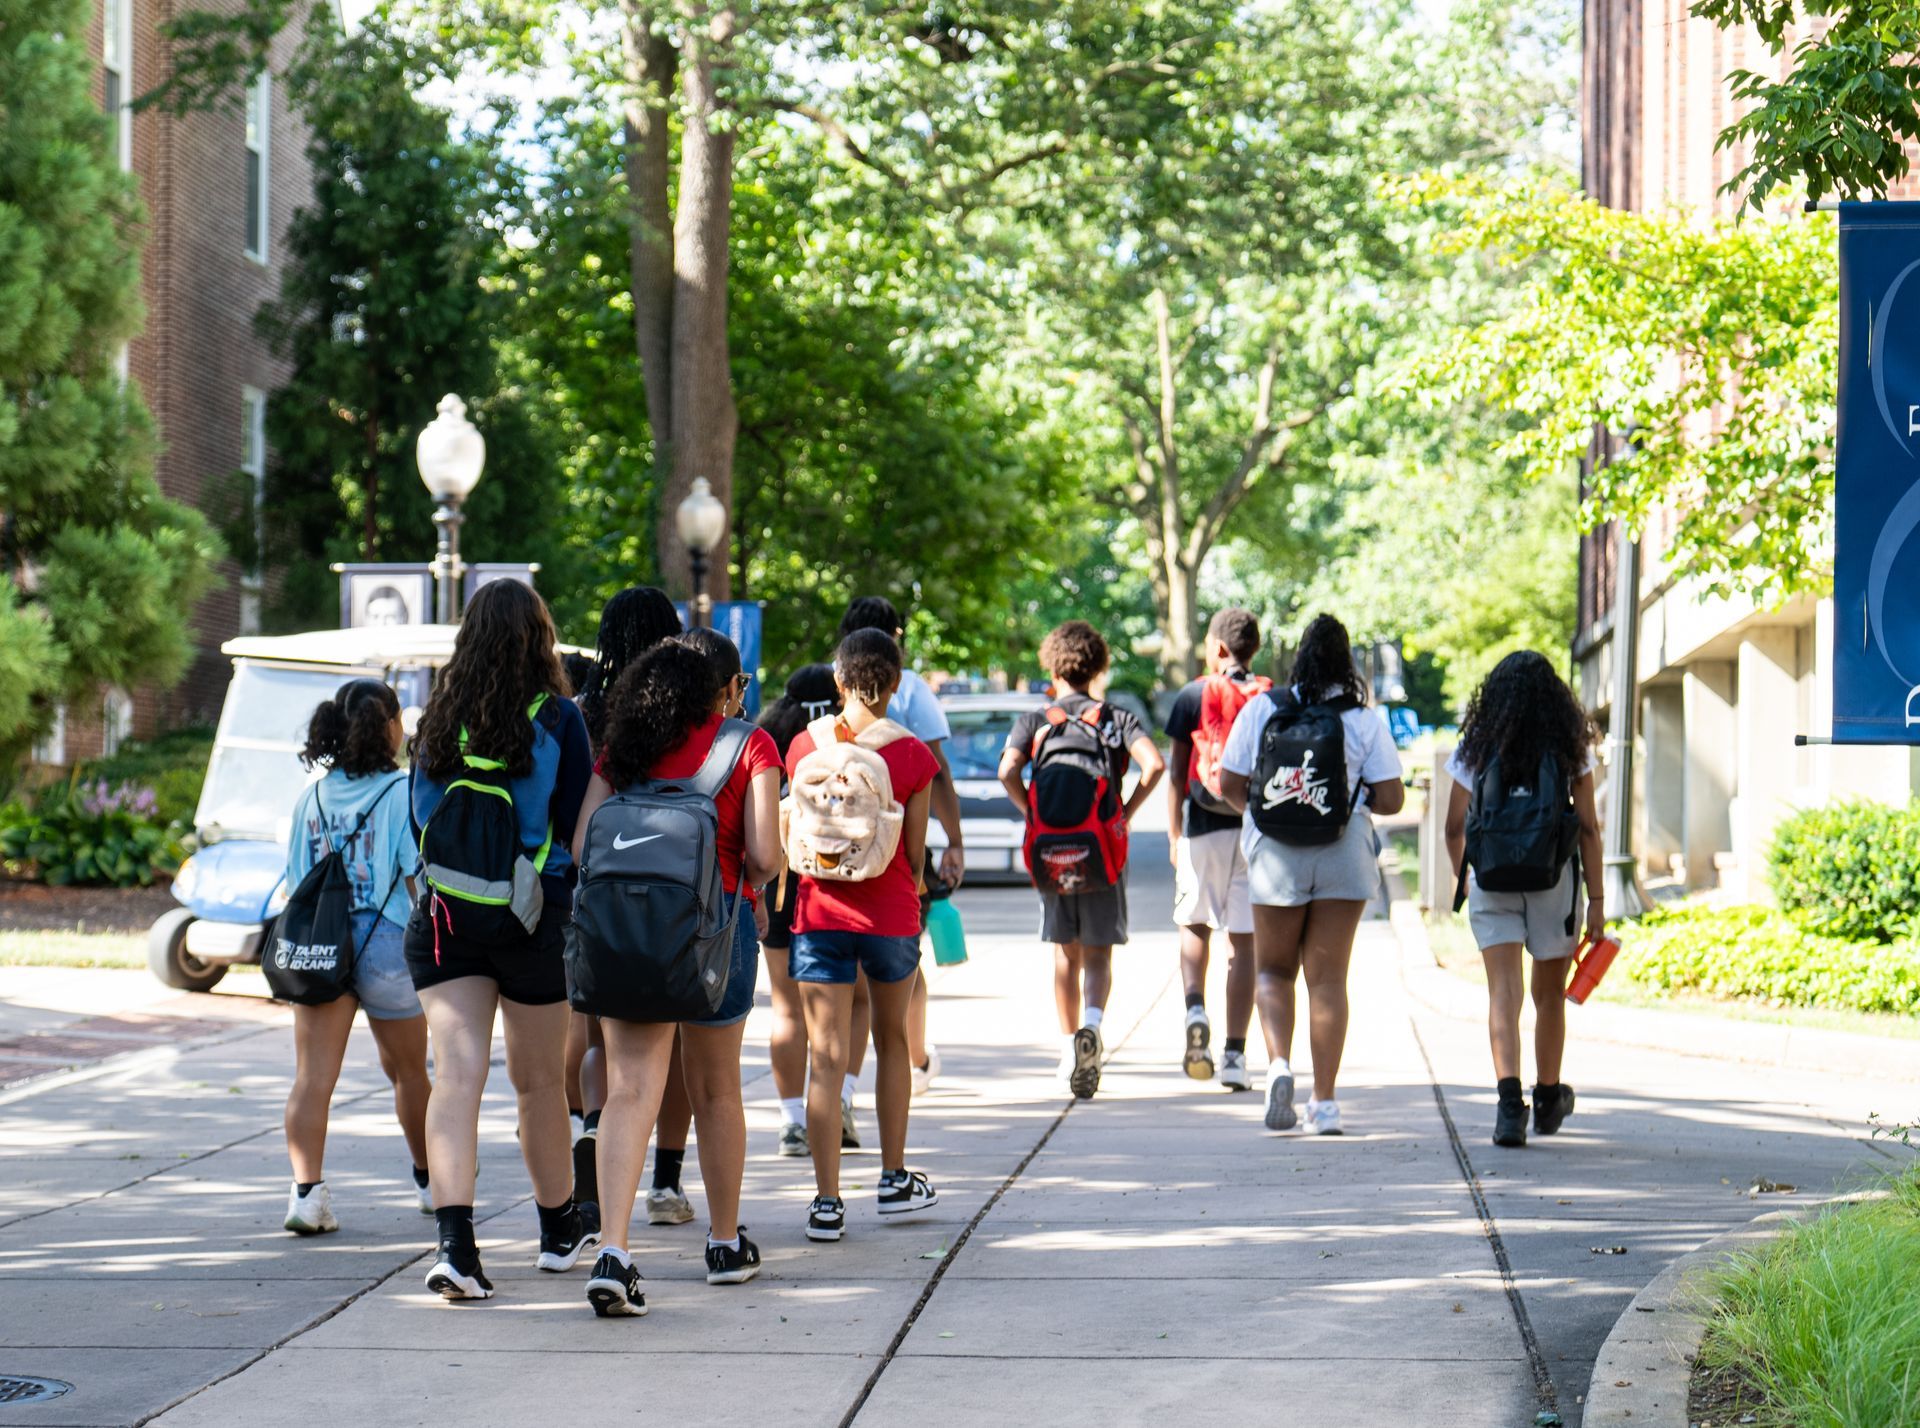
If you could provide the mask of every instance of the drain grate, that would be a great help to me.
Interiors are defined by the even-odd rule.
[[[48,1401],[66,1394],[74,1388],[71,1383],[55,1379],[0,1374],[0,1404],[29,1404]]]

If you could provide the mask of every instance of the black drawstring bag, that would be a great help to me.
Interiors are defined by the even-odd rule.
[[[333,847],[313,866],[292,893],[275,926],[273,948],[262,960],[262,969],[274,998],[298,1005],[327,1005],[352,990],[354,971],[360,949],[353,944],[353,889],[342,849],[357,837],[381,803],[404,779],[396,776],[365,810],[340,847]],[[317,784],[314,799],[324,828],[324,813]]]

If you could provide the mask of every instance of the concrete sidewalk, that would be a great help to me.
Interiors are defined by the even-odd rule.
[[[284,1025],[0,1097],[0,1372],[67,1379],[75,1391],[42,1406],[0,1406],[0,1425],[351,1423],[530,1424],[571,1416],[693,1424],[1165,1423],[1223,1414],[1271,1425],[1524,1425],[1549,1406],[1574,1425],[1592,1356],[1628,1297],[1669,1259],[1749,1216],[1812,1198],[1883,1158],[1862,1142],[1866,1112],[1910,1109],[1913,1085],[1802,1077],[1631,1048],[1575,1049],[1568,1066],[1581,1106],[1560,1137],[1509,1153],[1487,1143],[1493,1101],[1482,1027],[1409,1000],[1388,924],[1364,924],[1351,983],[1355,1015],[1341,1091],[1350,1134],[1337,1140],[1265,1133],[1259,1098],[1188,1081],[1178,1069],[1182,1013],[1160,879],[1143,878],[1107,1024],[1111,1060],[1099,1099],[1071,1107],[1050,1077],[1058,1053],[1045,956],[1027,934],[1031,893],[967,892],[974,962],[936,975],[933,1024],[947,1074],[914,1109],[911,1162],[933,1176],[942,1204],[926,1215],[883,1224],[870,1208],[878,1157],[849,1157],[850,1237],[840,1245],[810,1245],[802,1234],[809,1166],[770,1155],[777,1120],[765,1076],[763,1006],[746,1037],[750,1144],[744,1215],[768,1262],[759,1281],[732,1289],[704,1285],[700,1227],[635,1231],[653,1313],[642,1321],[596,1321],[583,1300],[584,1271],[557,1278],[531,1270],[536,1231],[501,1071],[485,1108],[479,1214],[495,1302],[449,1307],[421,1287],[432,1224],[413,1210],[405,1157],[364,1032],[358,1034],[335,1116],[328,1168],[344,1232],[310,1243],[279,1231],[287,1173],[278,1122],[292,1056]],[[1754,1174],[1801,1185],[1802,1195],[1747,1200]]]

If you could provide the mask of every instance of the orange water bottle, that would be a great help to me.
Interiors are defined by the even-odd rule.
[[[1595,942],[1583,934],[1576,955],[1576,968],[1566,993],[1567,1000],[1576,1005],[1582,1005],[1598,985],[1612,964],[1620,949],[1617,939],[1604,935]]]

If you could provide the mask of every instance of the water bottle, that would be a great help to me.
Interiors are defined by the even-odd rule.
[[[1612,964],[1620,949],[1617,939],[1604,935],[1596,942],[1583,935],[1576,953],[1576,968],[1566,993],[1567,1000],[1576,1005],[1582,1005],[1598,985]]]
[[[936,964],[943,967],[963,964],[968,960],[963,923],[959,912],[949,898],[933,901],[928,912],[928,928],[933,945]]]

